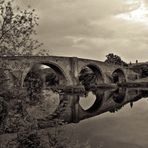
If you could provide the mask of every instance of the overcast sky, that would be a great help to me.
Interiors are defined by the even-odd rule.
[[[83,0],[22,0],[18,2],[23,6],[31,5],[36,11],[40,18],[38,29],[37,27],[38,36],[37,36],[40,41],[44,43],[44,48],[49,49],[51,55],[74,56],[93,59],[101,60],[105,60],[105,55],[112,52],[121,56],[124,60],[128,62],[130,61],[135,62],[136,58],[140,61],[148,61],[148,0]]]

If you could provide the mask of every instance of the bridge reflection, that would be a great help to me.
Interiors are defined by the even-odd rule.
[[[0,124],[1,126],[0,130],[0,134],[7,133],[15,133],[21,130],[27,126],[39,129],[54,127],[60,124],[60,125],[73,123],[77,123],[83,120],[100,115],[107,112],[114,113],[119,110],[125,105],[129,103],[132,108],[135,102],[141,99],[148,98],[148,88],[122,88],[120,87],[112,89],[94,89],[90,91],[82,91],[82,93],[66,93],[62,91],[58,91],[53,87],[48,88],[44,87],[40,92],[37,99],[35,98],[25,98],[25,100],[17,100],[17,98],[13,98],[7,102],[1,98],[1,106],[0,110],[1,114],[0,118],[1,120]]]
[[[97,116],[102,114],[106,112],[110,112],[113,113],[119,110],[125,105],[129,103],[132,107],[134,102],[148,97],[148,89],[132,88],[120,88],[116,89],[107,89],[109,90],[98,89],[94,91],[85,92],[84,94],[69,94],[65,93],[57,94],[56,92],[50,91],[50,95],[49,93],[44,99],[42,98],[44,101],[40,103],[45,105],[40,105],[40,110],[38,105],[34,105],[34,112],[38,112],[39,113],[35,114],[32,112],[30,112],[30,115],[37,119],[39,127],[40,128],[46,128],[52,126],[54,126],[54,121],[55,121],[59,120],[64,122],[65,123],[77,123],[81,121],[82,120]],[[41,117],[40,114],[45,114]]]

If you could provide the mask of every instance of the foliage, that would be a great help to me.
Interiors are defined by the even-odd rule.
[[[123,62],[119,56],[112,53],[109,54],[105,56],[108,58],[105,60],[106,63],[118,65],[128,66],[126,62],[125,64],[124,60]]]
[[[69,132],[69,136],[66,136],[65,130],[62,128],[58,126],[55,126],[55,128],[51,130],[48,130],[47,137],[48,135],[48,146],[51,148],[89,148],[91,147],[88,141],[84,142],[85,143],[80,143],[80,141],[78,141],[78,140],[74,138],[73,131],[71,135],[70,133],[71,133],[69,130],[68,134]],[[73,128],[72,126],[71,128]]]
[[[10,141],[7,146],[7,148],[29,148],[27,147],[34,148],[52,148],[50,147],[57,148],[69,148],[73,147],[76,148],[87,147],[88,144],[82,144],[75,142],[76,141],[72,142],[70,141],[72,140],[65,136],[65,130],[60,128],[64,126],[67,124],[67,123],[61,119],[67,108],[69,101],[66,95],[64,94],[60,94],[61,99],[57,109],[56,110],[53,114],[48,113],[47,117],[41,117],[46,120],[41,122],[37,119],[31,114],[30,115],[29,111],[26,109],[37,106],[35,105],[43,103],[38,101],[38,102],[34,104],[32,99],[28,98],[28,92],[25,91],[27,90],[19,87],[21,86],[15,86],[15,84],[11,75],[11,71],[8,69],[4,69],[7,67],[3,67],[0,71],[2,82],[0,78],[0,80],[2,85],[0,85],[0,95],[3,99],[0,103],[0,117],[2,120],[2,125],[0,128],[1,134],[6,133],[10,133],[19,132],[15,138],[10,140]],[[42,79],[36,74],[33,73],[29,75],[28,80],[30,82],[29,87],[35,91],[35,92],[39,92],[40,88],[43,84],[39,81]],[[55,134],[51,133],[49,133],[46,137],[46,139],[48,135],[48,141],[45,143],[43,139],[45,139],[43,135],[39,134],[41,128],[46,128],[48,127],[55,128]],[[58,79],[54,75],[50,78],[51,77],[46,77],[46,81],[43,83],[47,83],[47,87],[53,84],[53,81],[55,81]],[[10,85],[10,81],[12,83],[12,87],[7,87]],[[47,130],[48,129],[45,129],[44,134],[46,134]],[[47,98],[51,97],[47,93]],[[46,108],[42,108],[44,112],[45,110],[46,112]],[[33,130],[37,130],[36,134],[35,132],[34,134]],[[50,126],[52,123],[52,127]],[[5,148],[5,146],[2,147]],[[44,144],[46,145],[45,147]]]
[[[7,110],[7,104],[5,100],[4,102],[4,100],[1,96],[0,99],[0,133],[4,132],[3,131],[3,122],[5,119],[8,113]]]
[[[39,49],[41,47],[42,43],[39,43],[39,41],[35,39],[33,39],[36,34],[36,26],[38,26],[38,22],[39,18],[38,17],[35,13],[35,9],[31,10],[20,10],[20,8],[14,6],[14,2],[12,1],[9,2],[5,1],[0,1],[0,55],[32,55],[35,51],[37,55],[38,54],[37,49]],[[42,56],[44,52],[48,53],[44,50],[42,53]]]
[[[148,64],[146,63],[142,63],[144,64],[136,65],[132,65],[132,70],[135,71],[135,72],[140,74],[142,78],[144,78],[148,76]]]
[[[142,67],[141,69],[141,73],[142,77],[147,77],[148,75],[148,67]]]
[[[29,132],[31,133],[25,132],[27,133],[22,133],[18,134],[17,139],[17,140],[19,144],[18,148],[19,147],[26,148],[30,147],[31,148],[43,148],[41,145],[40,138],[37,133],[38,132]]]
[[[147,77],[148,75],[148,65],[143,65],[141,66],[139,71],[141,72],[141,76],[143,77]]]
[[[29,132],[25,132],[17,133],[17,136],[8,142],[7,146],[5,147],[10,148],[45,148],[43,145],[43,143],[41,143],[41,139],[40,136],[39,136],[37,131],[33,131]]]
[[[86,67],[85,68],[81,70],[80,74],[79,79],[83,86],[84,84],[85,88],[89,88],[90,84],[96,84],[97,80],[97,76],[96,75],[90,68]]]

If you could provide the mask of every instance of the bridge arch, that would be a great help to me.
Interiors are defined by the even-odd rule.
[[[126,82],[126,75],[124,71],[125,70],[120,69],[122,68],[117,68],[117,69],[113,71],[112,75],[113,83],[119,83]]]
[[[42,63],[42,64],[47,66],[54,70],[58,75],[60,78],[62,80],[58,83],[61,85],[66,85],[68,80],[67,81],[66,75],[64,71],[58,64],[52,63]]]
[[[79,76],[79,82],[85,86],[86,84],[87,86],[87,83],[97,84],[104,83],[105,76],[104,75],[100,67],[94,64],[88,64],[84,66],[80,69]]]
[[[43,70],[45,68],[49,68],[55,72],[61,81],[59,81],[59,84],[63,85],[67,84],[67,80],[68,82],[66,75],[64,71],[58,64],[51,62],[42,62],[38,63],[35,63],[33,64],[28,68],[27,69],[23,75],[22,78],[22,86],[24,86],[25,81],[27,77],[30,72],[39,70],[40,68],[38,67],[43,66]]]
[[[56,64],[43,62],[44,63],[36,63],[32,65],[30,69],[28,69],[27,74],[26,74],[23,82],[23,86],[27,91],[27,93],[29,97],[32,101],[34,103],[38,102],[44,95],[43,96],[44,89],[47,92],[55,88],[60,85],[65,85],[67,84],[67,80],[64,74],[64,73],[61,68],[57,65]]]

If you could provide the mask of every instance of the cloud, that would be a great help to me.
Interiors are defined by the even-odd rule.
[[[139,59],[140,61],[147,60],[146,54],[148,54],[148,50],[147,49],[148,45],[148,41],[147,37],[148,33],[147,26],[141,22],[129,21],[117,16],[123,14],[127,14],[139,8],[142,1],[145,5],[145,7],[148,7],[147,2],[143,0],[110,0],[112,1],[104,0],[74,0],[76,1],[68,0],[43,0],[45,1],[37,0],[36,1],[30,0],[25,1],[21,0],[22,5],[31,5],[36,9],[40,19],[38,30],[37,28],[39,41],[40,40],[44,42],[44,48],[50,49],[51,54],[57,55],[76,56],[80,57],[96,59],[100,60],[104,60],[105,56],[108,52],[114,52],[124,57],[125,60],[130,61],[130,60],[135,61],[135,59]],[[137,56],[142,55],[139,57]],[[129,54],[126,53],[129,52]]]

